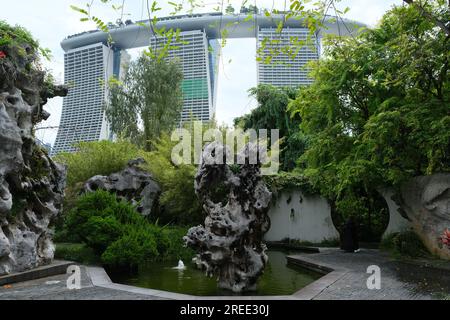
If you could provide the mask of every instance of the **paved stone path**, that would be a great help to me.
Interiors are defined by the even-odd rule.
[[[376,250],[363,249],[358,253],[344,253],[337,249],[329,249],[323,248],[320,253],[312,254],[296,254],[294,257],[341,270],[346,269],[345,273],[317,294],[313,299],[354,299],[358,300],[375,299],[441,299],[445,296],[450,294],[450,271],[443,271],[392,261],[387,255]],[[59,300],[63,299],[106,300],[130,299],[135,300],[153,300],[163,298],[148,294],[140,294],[146,290],[138,289],[126,290],[127,286],[118,285],[98,286],[94,284],[85,267],[82,267],[82,288],[78,290],[67,290],[66,285],[67,275],[63,274],[55,276],[28,281],[0,287],[0,299],[51,299]],[[381,290],[369,290],[366,285],[367,279],[371,274],[366,273],[368,265],[378,265],[381,270]]]
[[[396,300],[429,299],[441,299],[450,294],[450,271],[442,271],[395,261],[389,258],[387,254],[373,249],[362,249],[357,253],[345,253],[337,249],[321,249],[321,252],[316,254],[307,254],[293,255],[307,260],[335,268],[344,268],[349,271],[338,280],[329,286],[313,299],[338,299],[375,300],[392,299]],[[367,271],[367,267],[371,265],[376,265],[380,267],[381,273],[381,289],[377,290],[369,290],[367,287],[367,280],[370,275]]]
[[[63,274],[24,282],[11,284],[11,287],[7,286],[0,287],[0,299],[15,300],[79,300],[77,299],[86,300],[154,300],[159,298],[152,296],[137,294],[124,291],[94,286],[86,271],[86,267],[81,267],[81,289],[77,290],[67,290],[66,281],[69,275]]]

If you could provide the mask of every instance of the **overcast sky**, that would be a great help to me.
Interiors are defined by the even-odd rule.
[[[88,0],[0,0],[0,19],[12,24],[18,24],[30,30],[34,37],[38,39],[42,47],[49,48],[53,56],[51,62],[45,62],[45,67],[51,70],[57,81],[62,83],[64,79],[63,51],[59,44],[66,36],[95,28],[90,22],[79,22],[80,15],[70,9],[70,5],[84,6]],[[232,124],[234,118],[248,112],[257,105],[255,101],[248,97],[247,90],[256,85],[256,44],[255,39],[229,39],[222,53],[222,61],[219,71],[218,96],[216,110],[216,117],[220,123]],[[402,4],[402,0],[342,0],[339,4],[339,8],[349,7],[350,11],[344,17],[365,23],[371,26],[375,26],[383,14],[395,4]],[[146,18],[145,0],[125,0],[124,13],[124,19],[141,20]],[[58,126],[60,120],[62,104],[62,98],[53,98],[46,106],[46,110],[51,113],[51,118],[39,126]],[[105,21],[115,21],[121,14],[95,0],[93,9],[94,13]],[[56,136],[57,129],[38,130],[37,137],[44,142],[53,144]],[[285,1],[281,0],[256,0],[257,7],[283,9]],[[205,7],[200,10],[204,12],[212,11],[218,4],[218,0],[204,0]],[[158,16],[167,16],[170,12],[170,5],[164,4]],[[240,8],[242,0],[228,0],[236,9]],[[135,58],[142,49],[133,49],[130,53]],[[123,0],[117,0],[112,2],[120,5]],[[167,1],[158,0],[162,4]]]

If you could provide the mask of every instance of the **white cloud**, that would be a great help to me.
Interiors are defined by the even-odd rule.
[[[376,25],[385,12],[392,8],[393,5],[400,5],[404,2],[400,0],[343,0],[337,3],[337,9],[343,9],[347,7],[351,10],[344,16],[350,19],[362,22],[372,27],[376,26]],[[335,14],[333,10],[331,10],[331,14]]]

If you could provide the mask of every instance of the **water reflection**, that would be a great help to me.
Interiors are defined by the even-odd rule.
[[[195,295],[233,295],[233,292],[218,289],[216,279],[207,277],[192,264],[187,264],[186,269],[175,269],[172,267],[174,263],[166,263],[156,263],[140,268],[138,275],[131,276],[122,274],[111,274],[112,281],[130,285],[155,289]],[[245,293],[245,295],[288,295],[297,291],[320,277],[319,274],[302,269],[287,266],[285,252],[271,250],[267,252],[269,257],[269,262],[262,277],[259,279],[257,291]]]

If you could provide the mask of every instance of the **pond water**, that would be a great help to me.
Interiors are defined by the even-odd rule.
[[[140,268],[137,274],[131,275],[108,272],[114,282],[135,286],[200,296],[234,295],[231,291],[223,290],[217,288],[217,283],[215,278],[206,277],[202,271],[197,269],[193,264],[185,262],[187,268],[183,270],[172,269],[177,265],[177,261],[170,263],[166,262],[162,263],[156,263]],[[243,295],[290,295],[321,277],[320,274],[304,269],[287,265],[286,255],[291,253],[278,251],[270,250],[267,253],[269,257],[269,261],[266,267],[263,275],[258,282],[258,286],[256,291],[244,293]]]

